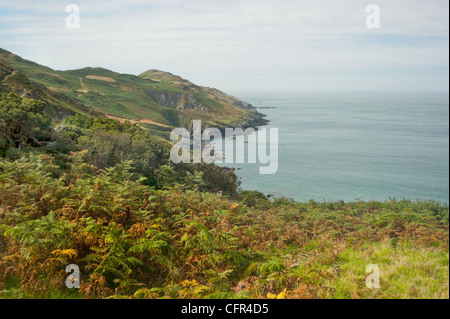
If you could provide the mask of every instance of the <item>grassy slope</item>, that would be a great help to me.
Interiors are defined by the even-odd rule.
[[[46,109],[47,113],[54,118],[61,118],[79,113],[87,115],[89,114],[96,115],[96,112],[95,112],[81,103],[63,94],[51,90],[45,86],[30,80],[24,73],[15,69],[5,62],[0,59],[0,90],[4,90],[13,92],[20,96],[42,100],[46,102],[48,106]]]
[[[10,247],[8,251],[3,250],[3,262],[0,268],[11,273],[0,281],[1,296],[60,298],[65,297],[162,298],[425,298],[449,298],[448,207],[434,203],[415,203],[406,201],[334,203],[297,203],[285,200],[267,201],[231,200],[219,195],[181,189],[155,191],[137,183],[120,181],[121,174],[104,172],[99,176],[78,176],[68,188],[50,177],[38,183],[31,177],[39,173],[33,164],[8,164],[0,162],[6,173],[0,176],[0,198],[5,204],[4,213],[10,217],[3,220],[6,237],[0,239]],[[64,266],[70,263],[79,265],[83,274],[82,286],[77,294],[68,296],[62,284],[66,275]],[[366,266],[376,264],[381,272],[380,289],[366,288]],[[20,189],[28,190],[21,201],[9,195]],[[30,175],[25,181],[15,171],[27,169]],[[34,189],[45,195],[39,201],[29,192]],[[47,157],[37,166],[48,167],[52,160]],[[20,212],[25,210],[35,221],[27,221]],[[42,214],[51,206],[52,214]],[[29,252],[20,258],[19,250]],[[16,278],[23,274],[21,284]]]
[[[447,205],[435,202],[388,201],[384,202],[314,202],[300,203],[285,199],[270,201],[258,192],[233,192],[232,198],[216,194],[214,188],[203,188],[206,181],[181,169],[178,176],[161,162],[151,169],[157,183],[150,186],[136,172],[142,166],[120,161],[130,159],[123,151],[135,154],[134,149],[121,146],[130,143],[137,146],[147,132],[136,126],[121,124],[114,120],[90,118],[85,124],[79,116],[59,125],[59,143],[49,142],[47,146],[24,151],[21,159],[17,152],[7,152],[7,159],[0,158],[0,297],[11,298],[37,297],[50,298],[282,298],[449,298],[449,210]],[[68,264],[78,264],[82,274],[81,288],[75,292],[66,290],[64,283],[67,274],[64,270]],[[151,158],[156,152],[161,160],[168,157],[162,148],[169,143],[154,143],[152,135],[147,137],[145,154]],[[380,269],[380,289],[366,288],[367,266],[373,264]],[[101,159],[116,159],[101,171],[95,165]],[[66,145],[79,134],[79,147]],[[222,179],[227,177],[216,172],[216,177]]]
[[[240,198],[230,199],[225,196],[193,190],[184,185],[158,190],[142,184],[121,166],[101,171],[83,161],[86,151],[64,155],[64,169],[57,166],[52,155],[38,154],[28,159],[12,160],[0,159],[0,297],[12,298],[35,297],[53,297],[194,298],[449,298],[449,248],[448,206],[440,203],[403,201],[371,202],[297,203],[283,198],[272,202],[259,196],[243,193]],[[60,73],[52,70],[53,87],[66,88],[67,82],[81,95],[93,85],[100,95],[108,90],[117,94],[116,83],[156,82],[160,76],[174,85],[183,85],[177,77],[152,71],[149,75],[153,80],[113,74],[99,68],[97,75],[114,78],[117,82],[105,82],[98,88],[94,79],[79,80],[81,74],[93,74],[92,69]],[[23,73],[16,82],[12,82],[14,69],[0,63],[2,85],[20,84],[25,89],[50,99],[53,92],[42,90],[38,83],[30,82]],[[75,293],[68,293],[63,283],[67,275],[64,270],[69,262],[79,265],[83,275],[82,287]],[[366,266],[376,264],[381,272],[380,290],[366,288]]]
[[[87,68],[70,71],[57,71],[23,59],[7,51],[0,49],[0,59],[25,75],[36,84],[67,97],[72,103],[65,103],[64,106],[77,111],[73,104],[80,104],[90,107],[96,111],[119,117],[135,120],[149,119],[158,123],[175,127],[180,126],[188,126],[191,119],[201,119],[204,124],[225,127],[237,125],[249,116],[248,111],[242,108],[249,105],[217,90],[198,86],[180,78],[164,72],[152,70],[145,72],[139,76],[118,73],[100,68]],[[149,96],[148,92],[168,96],[177,96],[178,102],[169,107],[159,104]],[[187,101],[186,93],[195,97],[196,101],[209,111],[182,109],[182,104]],[[107,81],[97,77],[106,77]],[[158,129],[157,125],[151,129]]]

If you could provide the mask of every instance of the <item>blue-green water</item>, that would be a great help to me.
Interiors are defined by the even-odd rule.
[[[449,99],[447,93],[279,93],[234,94],[235,96],[258,107],[275,107],[258,110],[266,115],[270,122],[267,128],[279,128],[279,160],[277,173],[273,175],[259,175],[259,164],[226,164],[226,166],[240,168],[236,173],[242,180],[241,188],[258,190],[266,194],[289,197],[299,201],[318,200],[388,200],[389,198],[449,201]]]

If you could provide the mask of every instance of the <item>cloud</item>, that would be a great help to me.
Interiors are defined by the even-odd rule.
[[[377,0],[381,13],[381,29],[368,29],[365,25],[367,3],[354,0],[192,0],[73,1],[81,8],[81,28],[69,30],[65,26],[65,6],[71,2],[53,0],[49,1],[32,1],[0,2],[0,46],[24,57],[57,69],[69,69],[87,66],[102,66],[116,71],[137,74],[151,68],[158,68],[175,73],[201,84],[227,89],[277,90],[290,89],[332,90],[344,87],[366,89],[405,89],[403,82],[412,90],[444,89],[448,87],[448,0],[421,1],[417,0]],[[361,87],[361,83],[368,83],[366,88]]]

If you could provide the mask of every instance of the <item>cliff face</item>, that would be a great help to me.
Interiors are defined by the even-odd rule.
[[[248,114],[249,114],[247,118],[246,117],[240,126],[240,127],[244,128],[251,127],[255,127],[267,125],[270,121],[265,118],[266,116],[267,115],[259,113],[255,110],[251,110]]]
[[[196,85],[180,77],[167,72],[156,70],[149,70],[137,76],[128,74],[122,74],[101,68],[86,68],[69,71],[58,71],[21,58],[5,50],[0,49],[0,86],[17,94],[24,95],[45,101],[48,105],[48,111],[53,116],[59,118],[77,113],[104,115],[139,121],[148,128],[167,131],[172,127],[189,127],[193,120],[201,120],[207,127],[212,126],[221,129],[228,127],[244,127],[262,125],[266,123],[264,116],[256,111],[252,105],[216,89]]]
[[[172,93],[164,92],[160,92],[148,90],[146,92],[151,98],[154,102],[164,107],[182,110],[196,110],[202,112],[212,112],[209,108],[203,104],[191,93],[180,93],[176,92]]]

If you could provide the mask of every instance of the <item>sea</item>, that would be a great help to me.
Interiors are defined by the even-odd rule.
[[[274,198],[287,197],[299,201],[339,201],[407,199],[412,200],[432,200],[449,203],[449,96],[447,92],[439,93],[401,92],[390,93],[364,92],[351,93],[311,92],[306,93],[290,92],[240,92],[233,95],[255,106],[260,113],[266,114],[269,121],[266,130],[278,128],[278,168],[275,174],[260,174],[261,163],[248,163],[248,153],[252,148],[247,143],[244,163],[216,163],[222,166],[233,167],[241,182],[241,189],[259,191]],[[268,143],[274,142],[266,131]],[[270,148],[267,144],[267,154]]]

